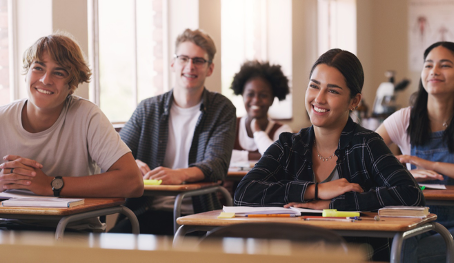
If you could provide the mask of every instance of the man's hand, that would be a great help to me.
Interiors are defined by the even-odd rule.
[[[286,208],[293,207],[307,208],[309,209],[320,210],[325,209],[329,209],[330,200],[315,200],[317,201],[305,202],[307,203],[292,202],[283,206]]]
[[[42,165],[37,162],[33,160],[14,155],[8,155],[2,158],[7,162],[0,164],[0,190],[23,188],[26,186],[29,186],[34,179],[37,174],[34,168],[42,168]],[[7,186],[13,184],[17,187],[11,188]]]
[[[179,169],[176,169],[176,170],[160,166],[152,170],[144,175],[143,179],[151,179],[162,180],[162,184],[172,185],[176,185],[181,184],[186,181],[186,177],[187,177],[185,173]]]
[[[136,164],[138,165],[139,169],[141,172],[144,177],[147,173],[151,171],[151,170],[148,165],[140,160],[136,159]]]
[[[51,184],[53,177],[47,176],[41,169],[35,168],[34,171],[36,174],[29,184],[24,185],[17,182],[6,184],[3,186],[5,190],[8,189],[27,189],[38,195],[45,195],[49,196],[53,195]]]
[[[419,169],[416,169],[408,171],[413,175],[413,176],[417,182],[423,182],[429,180],[442,180],[444,179],[442,175],[439,174],[434,171],[430,170]]]
[[[364,191],[359,184],[354,183],[350,183],[344,178],[340,178],[342,179],[334,180],[329,182],[323,183],[318,184],[318,198],[324,200],[329,200],[333,198],[343,194],[347,192],[352,192],[350,191],[362,193]]]

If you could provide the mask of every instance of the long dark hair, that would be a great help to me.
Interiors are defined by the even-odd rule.
[[[429,120],[427,107],[428,95],[427,91],[425,90],[421,79],[420,80],[418,90],[415,101],[411,110],[410,121],[407,131],[407,133],[410,137],[410,143],[413,145],[424,145],[429,139],[432,132],[430,126],[430,120]],[[443,134],[443,140],[447,141],[448,148],[450,153],[454,153],[454,118],[452,118],[448,126]],[[448,42],[444,41],[442,42],[438,42],[433,44],[426,49],[424,53],[424,62],[430,52],[436,47],[441,46],[449,50],[454,53],[454,42]]]
[[[320,64],[325,64],[331,67],[335,68],[344,76],[347,86],[350,90],[350,98],[354,98],[356,94],[361,93],[363,87],[364,81],[364,74],[362,66],[358,58],[352,53],[348,51],[339,49],[331,49],[326,52],[319,57],[312,67],[309,77],[309,79],[315,68]]]

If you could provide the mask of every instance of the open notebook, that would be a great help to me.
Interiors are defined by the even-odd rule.
[[[236,216],[245,216],[249,214],[290,214],[299,215],[307,213],[314,214],[322,214],[323,210],[317,210],[302,208],[297,208],[293,207],[289,208],[279,207],[258,207],[238,206],[223,206],[223,212],[230,213],[235,213]]]

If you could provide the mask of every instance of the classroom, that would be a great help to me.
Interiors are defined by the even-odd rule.
[[[87,255],[102,261],[117,261],[127,258],[141,261],[154,256],[170,263],[193,256],[196,261],[209,262],[211,258],[246,261],[307,260],[311,262],[349,261],[402,262],[454,262],[454,179],[454,43],[454,0],[47,0],[0,0],[0,124],[0,180],[2,205],[0,209],[0,252],[8,255],[10,261],[31,262],[60,247],[61,255],[92,250]],[[280,212],[259,211],[266,219],[224,214],[223,207],[280,207],[300,209],[296,215],[277,216]],[[340,211],[361,212],[360,218],[317,222],[305,209],[321,211],[334,208]],[[430,208],[425,215],[398,218],[379,216],[378,209],[390,206]],[[38,205],[20,209],[7,203],[19,197],[8,193],[17,189],[29,189]],[[305,246],[318,240],[349,245],[348,252],[325,253],[323,246],[318,254]],[[68,208],[44,207],[53,197],[82,198],[81,204],[65,204]],[[221,227],[231,227],[249,222],[243,235],[222,235]],[[218,237],[238,237],[235,242],[224,239],[219,246],[204,247],[219,230]],[[39,251],[35,258],[12,253],[25,247]],[[289,226],[304,232],[328,231],[307,237],[285,231]],[[249,244],[246,237],[268,239]],[[59,95],[54,102],[46,100],[53,94]],[[28,236],[37,242],[27,243]]]

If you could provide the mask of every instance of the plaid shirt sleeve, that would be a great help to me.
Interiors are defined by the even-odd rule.
[[[346,151],[347,158],[345,158],[349,174],[344,176],[351,182],[359,184],[364,189],[364,193],[352,192],[348,192],[333,199],[329,207],[340,210],[373,211],[385,206],[425,206],[425,199],[416,181],[406,168],[397,160],[383,141],[377,134],[370,132],[371,136],[364,136],[361,143],[357,143]]]
[[[282,133],[279,140],[275,142],[270,146],[256,165],[240,182],[235,192],[234,199],[234,205],[241,206],[282,206],[290,202],[304,202],[304,194],[308,185],[313,183],[307,175],[302,172],[307,168],[307,162],[303,159],[299,159],[300,155],[292,150],[292,133]],[[295,156],[299,161],[296,165],[292,160]]]
[[[236,115],[236,110],[232,103],[226,98],[219,94],[211,94],[210,106],[206,110],[203,123],[198,127],[195,136],[196,140],[193,142],[199,145],[192,148],[189,155],[190,161],[190,167],[197,167],[204,173],[205,177],[204,181],[213,181],[224,180],[228,170],[235,137]]]

